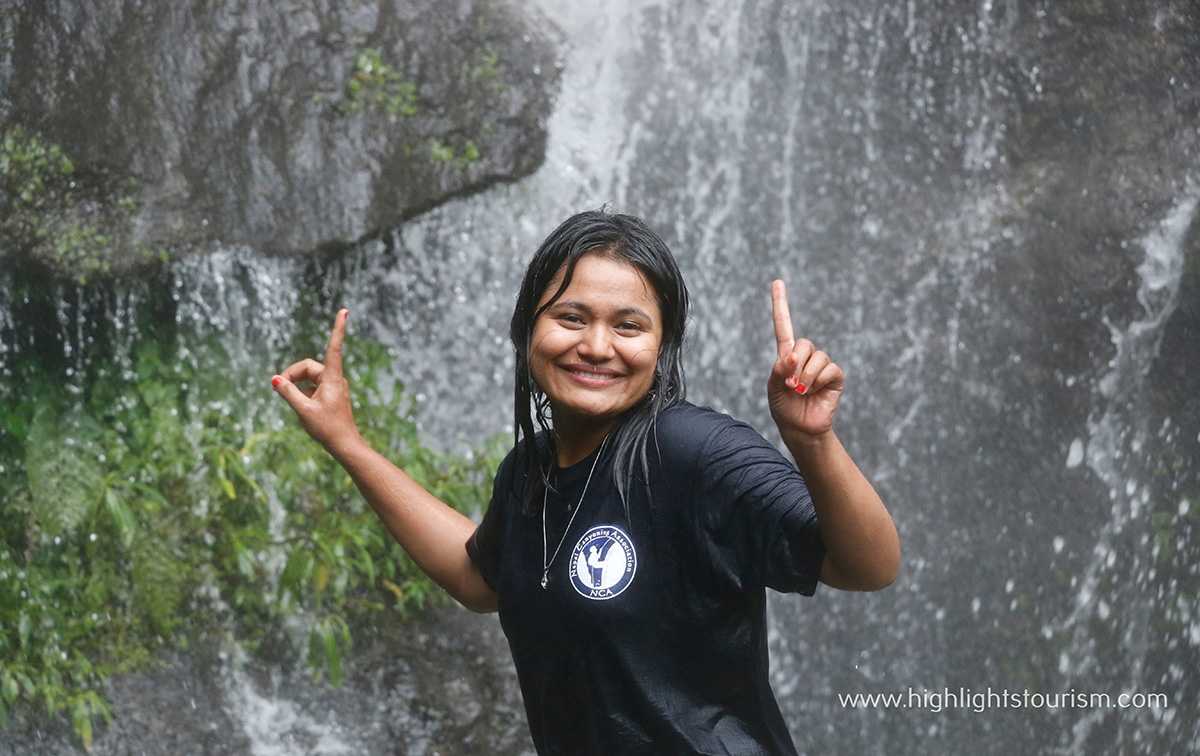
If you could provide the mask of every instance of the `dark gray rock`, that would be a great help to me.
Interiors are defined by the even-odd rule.
[[[494,615],[482,616],[449,606],[404,623],[394,618],[374,627],[360,629],[343,684],[337,689],[325,682],[314,682],[308,670],[271,660],[234,665],[211,648],[171,654],[163,664],[111,680],[104,694],[112,705],[113,723],[97,729],[91,753],[95,756],[166,754],[173,756],[239,756],[268,753],[311,754],[355,753],[363,756],[453,754],[460,756],[533,753],[507,645]],[[0,732],[0,756],[71,756],[86,752],[64,717],[50,721],[36,714]],[[293,660],[296,654],[280,649],[279,655]]]
[[[394,0],[307,3],[233,2],[144,3],[121,0],[31,0],[3,12],[10,50],[0,49],[0,116],[58,145],[76,164],[76,183],[98,182],[135,202],[130,232],[143,247],[186,247],[210,239],[280,254],[349,244],[451,198],[531,173],[543,160],[546,121],[558,81],[554,27],[518,3],[501,0],[457,0],[435,3]]]

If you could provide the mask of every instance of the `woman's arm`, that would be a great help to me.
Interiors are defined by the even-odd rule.
[[[845,382],[841,369],[806,339],[795,340],[783,281],[775,281],[771,288],[778,357],[768,380],[768,398],[772,415],[810,490],[826,550],[820,581],[843,590],[877,590],[892,584],[898,571],[900,556],[898,536],[894,523],[877,493],[850,457],[831,427]]]
[[[424,572],[464,606],[478,612],[491,612],[497,609],[497,595],[489,588],[466,552],[466,543],[476,528],[473,521],[440,501],[366,443],[354,423],[348,385],[342,370],[342,349],[348,313],[343,309],[337,314],[324,365],[314,360],[305,360],[294,364],[272,379],[273,386],[295,411],[304,429],[344,467],[390,533]],[[311,382],[313,386],[302,389],[295,384]]]

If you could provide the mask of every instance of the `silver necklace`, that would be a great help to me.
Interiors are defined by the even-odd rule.
[[[607,442],[607,435],[600,446],[587,478],[579,500],[553,554],[547,558],[548,550],[547,528],[546,521],[547,497],[548,490],[544,489],[542,518],[543,532],[543,573],[540,583],[543,589],[547,589],[549,569],[564,543],[576,516],[581,509],[590,481]]]

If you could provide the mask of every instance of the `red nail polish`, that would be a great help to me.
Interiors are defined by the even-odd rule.
[[[799,394],[804,394],[806,390],[805,384],[798,383],[795,388],[796,392]]]
[[[282,382],[282,378],[279,376],[275,376],[272,380],[273,387],[278,387]]]
[[[798,379],[794,376],[790,376],[785,379],[785,384],[790,388],[795,388],[798,384]]]

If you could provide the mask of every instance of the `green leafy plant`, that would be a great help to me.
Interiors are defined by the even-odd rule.
[[[345,472],[299,428],[259,375],[233,375],[210,368],[231,363],[218,342],[189,347],[187,357],[149,339],[136,348],[127,367],[99,375],[82,394],[65,390],[57,377],[31,371],[22,390],[0,393],[4,429],[0,443],[0,726],[14,707],[42,706],[50,715],[67,714],[85,747],[90,747],[95,724],[112,718],[102,692],[107,677],[149,663],[161,649],[186,647],[197,634],[215,629],[251,654],[265,638],[290,637],[296,627],[307,629],[295,641],[295,654],[306,656],[316,678],[341,683],[354,629],[381,611],[409,612],[444,597],[381,528]],[[365,438],[443,500],[465,512],[477,512],[487,501],[497,450],[467,458],[439,453],[423,446],[402,392],[381,389],[391,359],[381,344],[349,338],[345,364],[356,393],[356,419]],[[247,395],[245,385],[263,384],[261,396]]]
[[[456,152],[454,148],[435,138],[430,138],[430,157],[436,162],[450,165],[459,170],[464,170],[472,164],[478,161],[481,157],[479,150],[473,140],[468,139],[464,142],[461,153]]]
[[[18,125],[7,130],[0,146],[0,174],[3,178],[4,191],[10,197],[29,207],[36,207],[45,200],[45,193],[48,188],[55,188],[61,179],[73,175],[74,166],[57,145],[45,145],[35,136]]]
[[[358,53],[351,75],[346,84],[346,94],[347,102],[344,109],[347,114],[357,113],[368,107],[386,112],[392,115],[411,116],[417,113],[417,88],[415,83],[408,79],[392,66],[383,61],[380,51],[375,48],[366,48]]]
[[[57,144],[46,143],[38,134],[14,125],[6,131],[0,145],[0,250],[18,250],[41,262],[57,274],[74,278],[78,285],[111,274],[116,260],[129,266],[165,260],[165,251],[150,248],[133,238],[130,221],[139,208],[136,200],[120,191],[88,185],[79,176],[75,165]]]
[[[476,66],[472,69],[471,76],[472,81],[493,84],[500,92],[504,89],[502,81],[498,54],[491,44],[487,44],[479,56]]]

